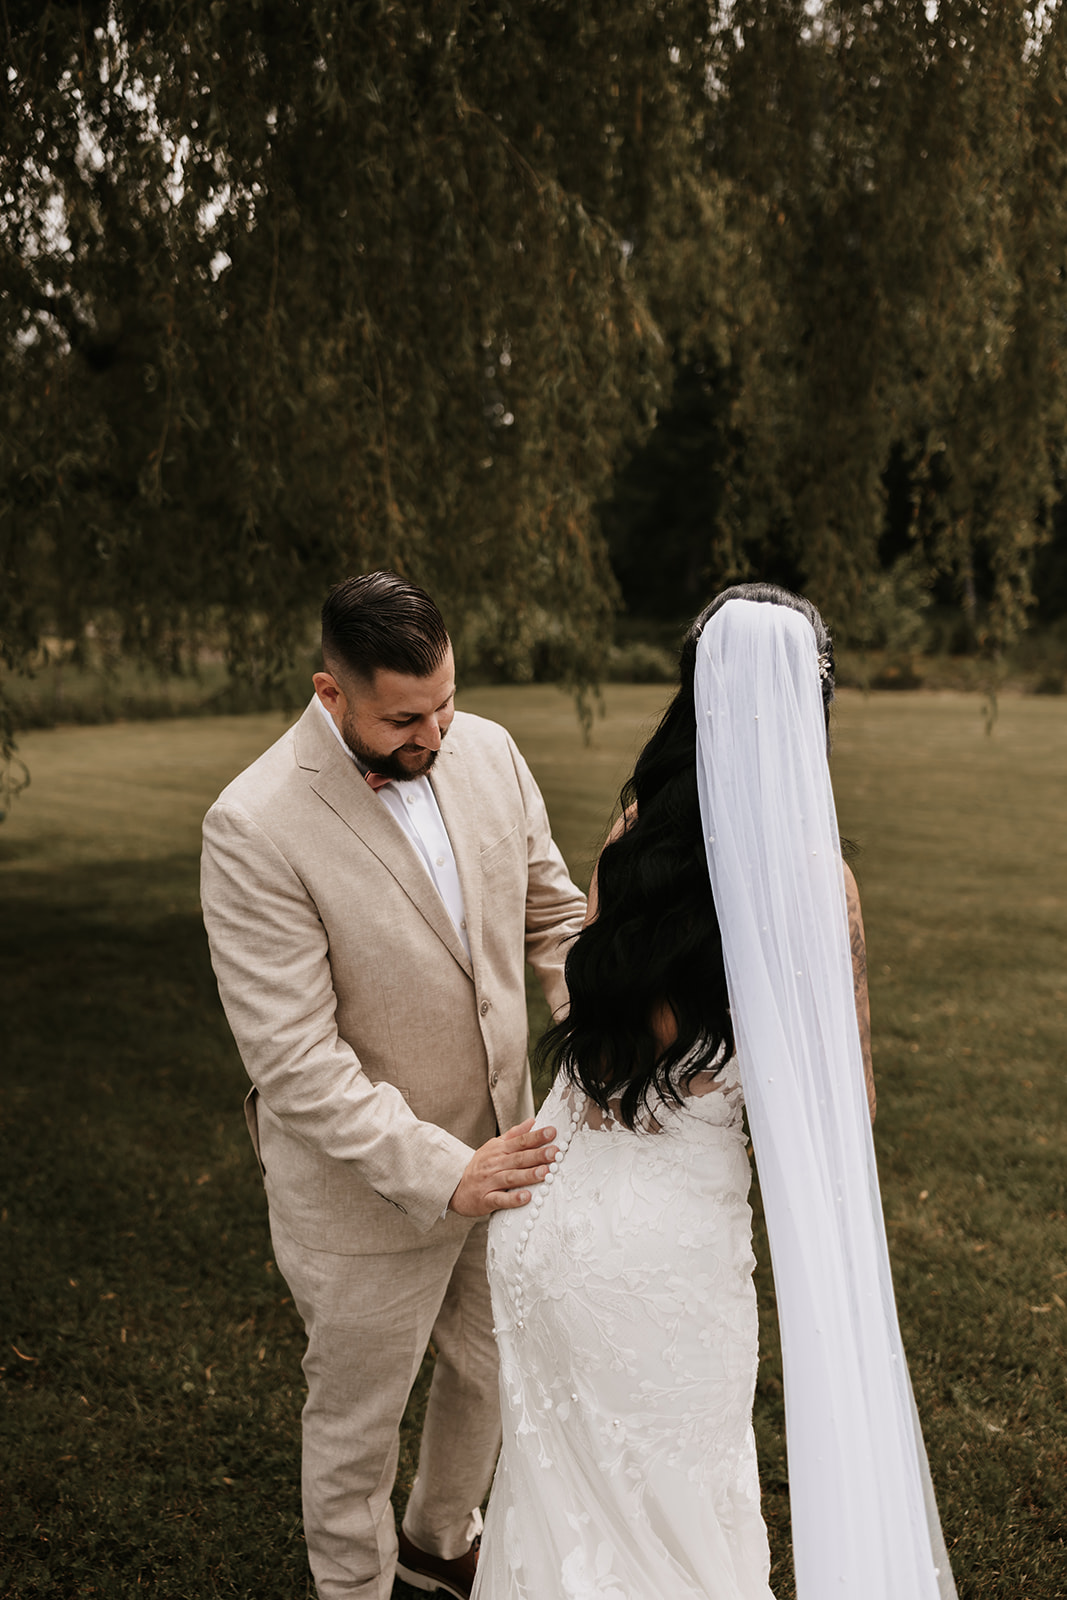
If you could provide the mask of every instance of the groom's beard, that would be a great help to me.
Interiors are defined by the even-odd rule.
[[[361,741],[346,718],[342,726],[342,734],[347,746],[362,764],[370,770],[394,781],[405,782],[428,774],[437,758],[438,751],[425,749],[415,746],[409,748],[401,746],[391,754],[384,754],[375,751]],[[446,730],[442,734],[442,741],[447,734]]]

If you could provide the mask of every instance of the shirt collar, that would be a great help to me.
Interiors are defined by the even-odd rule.
[[[315,702],[329,729],[345,753],[365,777],[369,767],[351,750],[337,726],[332,716],[320,698],[316,695]]]

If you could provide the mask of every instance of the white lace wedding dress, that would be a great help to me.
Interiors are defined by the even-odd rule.
[[[537,1121],[556,1126],[563,1155],[528,1207],[496,1213],[490,1228],[489,1269],[501,1363],[503,1446],[487,1515],[473,1600],[771,1600],[768,1545],[761,1513],[751,1414],[757,1362],[757,1318],[752,1276],[750,1172],[735,1061],[716,1079],[704,1078],[680,1108],[657,1104],[653,1124],[635,1132],[602,1113],[574,1088],[558,1081]]]

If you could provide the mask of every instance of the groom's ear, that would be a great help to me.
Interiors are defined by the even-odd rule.
[[[343,716],[347,706],[347,698],[343,689],[332,673],[324,670],[313,674],[313,684],[316,695],[330,714],[335,717]]]

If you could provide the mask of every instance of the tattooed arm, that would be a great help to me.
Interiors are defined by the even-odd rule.
[[[867,963],[862,915],[856,881],[849,867],[845,864],[844,869],[854,980],[855,999],[870,1116],[873,1124],[876,1112],[876,1095],[873,1071],[869,1003],[867,979]]]

